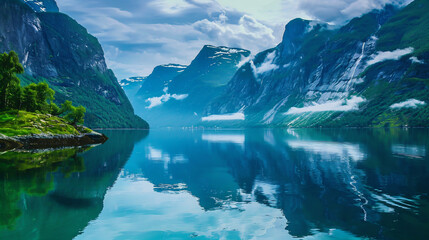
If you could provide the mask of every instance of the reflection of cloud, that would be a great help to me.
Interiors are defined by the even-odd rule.
[[[256,202],[246,203],[234,203],[234,208],[227,209],[223,208],[206,211],[199,206],[199,199],[193,196],[188,191],[179,191],[174,194],[154,191],[154,185],[142,179],[136,181],[132,179],[120,178],[112,189],[105,195],[104,208],[97,221],[91,222],[87,228],[75,239],[107,239],[118,238],[125,236],[133,236],[139,239],[145,239],[149,236],[154,239],[163,239],[167,232],[170,239],[190,239],[194,236],[198,238],[217,239],[229,239],[234,235],[239,239],[285,239],[291,237],[285,229],[286,225],[286,220],[280,210]]]
[[[409,145],[395,144],[393,145],[392,146],[392,153],[395,154],[406,157],[418,158],[422,158],[426,156],[426,149],[424,145],[420,146],[416,145]]]
[[[203,134],[202,136],[202,140],[219,143],[233,143],[243,145],[245,141],[245,137],[244,134]]]
[[[328,142],[310,141],[304,141],[292,140],[286,142],[291,148],[295,149],[299,149],[316,154],[325,155],[334,155],[338,156],[342,158],[349,158],[355,161],[363,160],[366,156],[360,149],[359,145],[356,144],[344,143]]]
[[[155,148],[149,145],[147,149],[148,153],[146,155],[147,159],[154,161],[159,161],[164,163],[164,169],[168,169],[168,164],[172,162],[173,163],[185,163],[189,160],[182,154],[177,154],[173,155],[169,153],[166,153],[161,150]]]

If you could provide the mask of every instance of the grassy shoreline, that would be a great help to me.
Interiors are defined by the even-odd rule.
[[[32,113],[30,112],[14,110],[10,110],[8,111],[0,112],[0,134],[10,137],[38,134],[61,135],[78,135],[92,132],[92,130],[88,128],[81,126],[75,126],[68,123],[65,119],[47,114]]]

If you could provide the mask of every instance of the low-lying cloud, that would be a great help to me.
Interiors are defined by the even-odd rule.
[[[206,117],[202,117],[202,121],[231,121],[238,120],[240,121],[245,120],[245,116],[242,112],[238,112],[236,113],[227,114],[221,115],[211,115]]]
[[[251,64],[254,74],[257,75],[263,74],[267,72],[273,71],[279,68],[279,66],[275,64],[274,65],[274,61],[276,56],[276,51],[274,51],[268,54],[267,55],[263,63],[258,67],[256,67],[252,60]]]
[[[162,105],[164,103],[168,102],[168,101],[173,99],[176,100],[183,100],[187,98],[188,96],[188,94],[179,94],[181,95],[176,94],[172,94],[168,93],[168,88],[166,88],[164,89],[164,93],[162,96],[149,98],[145,101],[149,103],[149,106],[145,107],[148,109],[154,108],[154,107]]]
[[[417,108],[417,107],[426,105],[427,104],[423,101],[422,101],[415,99],[410,99],[403,102],[397,103],[390,106],[391,109],[411,108]]]
[[[371,65],[381,62],[389,60],[398,60],[402,57],[406,55],[411,54],[415,50],[411,47],[403,49],[398,49],[393,51],[389,51],[383,52],[380,51],[375,54],[371,56],[371,61],[370,59],[367,63],[368,66]]]
[[[312,112],[318,112],[339,111],[343,111],[341,112],[347,111],[358,110],[359,108],[359,104],[360,104],[366,101],[363,97],[354,96],[350,99],[343,100],[329,101],[319,104],[318,103],[314,103],[308,106],[300,108],[293,107],[289,109],[289,111],[285,113],[286,115],[297,114]]]

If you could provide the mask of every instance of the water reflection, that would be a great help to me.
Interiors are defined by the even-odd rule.
[[[30,152],[11,152],[0,155],[0,239],[72,239],[80,233],[88,224],[92,220],[96,219],[103,208],[103,202],[106,192],[113,184],[130,155],[136,142],[147,136],[147,132],[138,132],[131,135],[126,132],[116,131],[106,133],[111,139],[103,145],[97,146],[91,149],[85,148],[73,148],[50,151]]]
[[[117,131],[105,132],[111,139],[105,144],[86,151],[71,154],[57,153],[53,159],[63,156],[70,160],[33,169],[24,164],[14,164],[15,173],[2,164],[16,157],[7,157],[0,162],[2,188],[0,192],[1,210],[1,224],[5,230],[0,230],[0,239],[230,239],[395,239],[429,239],[427,225],[429,218],[429,160],[426,154],[429,142],[429,130],[270,130],[258,129],[254,130],[201,131],[181,130],[155,130],[150,133],[135,131]]]
[[[229,209],[236,204],[256,202],[271,207],[281,209],[287,221],[285,232],[294,237],[312,236],[320,232],[329,233],[331,229],[339,229],[357,236],[381,239],[409,239],[409,230],[413,230],[413,239],[426,239],[429,235],[424,226],[429,216],[428,208],[429,164],[426,155],[428,132],[424,130],[405,130],[393,129],[385,130],[270,130],[179,132],[174,131],[158,132],[144,141],[138,148],[147,153],[144,158],[132,160],[126,167],[128,176],[139,176],[150,181],[158,192],[187,191],[196,197],[200,206],[207,211],[214,211],[220,209]],[[177,155],[184,161],[172,161]]]

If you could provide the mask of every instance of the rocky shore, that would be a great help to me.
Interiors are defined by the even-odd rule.
[[[108,138],[104,134],[96,132],[91,132],[78,135],[64,135],[42,134],[35,134],[22,136],[10,137],[0,134],[0,151],[6,151],[14,149],[34,149],[55,148],[90,145],[95,144],[100,144],[105,142]]]

